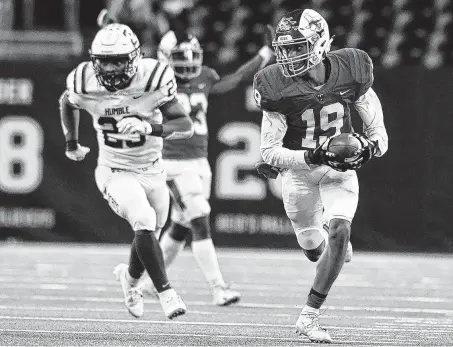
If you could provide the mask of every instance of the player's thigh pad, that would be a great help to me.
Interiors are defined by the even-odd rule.
[[[351,222],[354,217],[357,208],[358,202],[359,186],[356,172],[351,170],[344,172],[340,172],[330,169],[326,175],[322,179],[320,183],[320,190],[321,198],[324,208],[324,220],[329,224],[331,219],[337,218],[346,220]]]
[[[187,170],[170,180],[167,181],[167,183],[175,203],[184,216],[184,220],[190,221],[203,216],[209,215],[210,211],[210,206],[203,192],[203,183],[197,171]]]
[[[198,159],[198,172],[201,178],[203,189],[203,193],[207,201],[210,197],[211,191],[212,173],[208,160],[205,158],[200,158],[202,159]]]
[[[114,172],[108,167],[98,166],[95,171],[96,182],[104,197],[108,202],[113,211],[123,218],[127,220],[135,232],[136,231],[145,229],[148,230],[155,230],[156,226],[156,213],[149,203],[144,189],[134,173],[125,171]]]
[[[155,211],[156,215],[156,223],[158,230],[164,227],[168,214],[170,202],[170,194],[166,182],[166,175],[140,175],[140,182],[145,191],[148,201],[151,206]]]
[[[300,231],[307,230],[317,230],[322,228],[322,206],[319,188],[315,179],[313,181],[313,173],[308,170],[289,170],[282,173],[282,197],[286,213],[291,222],[296,234]]]

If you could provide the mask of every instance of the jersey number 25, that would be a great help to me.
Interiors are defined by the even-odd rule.
[[[128,148],[141,147],[145,142],[145,136],[141,135],[135,140],[130,139],[131,135],[127,134],[126,135],[118,133],[117,122],[114,118],[106,117],[100,117],[98,120],[98,124],[104,127],[102,131],[104,136],[104,144],[110,147],[117,148],[124,148],[124,144]]]

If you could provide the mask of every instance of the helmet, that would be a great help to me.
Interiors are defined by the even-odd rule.
[[[98,31],[93,41],[89,52],[97,79],[107,90],[114,91],[126,88],[130,83],[138,68],[139,61],[141,57],[139,40],[132,30],[128,26],[120,24],[109,24]]]
[[[178,40],[174,31],[168,31],[162,38],[159,45],[157,54],[158,59],[169,64],[173,69],[177,77],[187,80],[197,77],[201,73],[203,58],[203,51],[198,40],[195,36],[186,33]]]
[[[309,9],[302,10],[301,9],[290,12],[280,19],[276,29],[276,33],[272,45],[275,50],[277,63],[282,67],[284,76],[291,77],[303,74],[321,62],[329,51],[332,40],[330,37],[327,23],[323,17],[316,11]]]

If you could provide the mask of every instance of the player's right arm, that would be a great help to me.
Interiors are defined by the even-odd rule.
[[[67,76],[67,88],[60,97],[59,102],[60,117],[63,133],[65,138],[66,148],[65,152],[67,157],[72,160],[79,161],[84,159],[86,155],[90,150],[88,147],[81,146],[78,142],[79,132],[79,121],[80,115],[79,108],[76,104],[76,95],[73,86],[75,85],[74,81],[76,68]]]

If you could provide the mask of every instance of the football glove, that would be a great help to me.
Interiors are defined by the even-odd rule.
[[[69,147],[72,147],[67,144],[65,154],[68,159],[75,161],[79,161],[83,160],[90,151],[90,147],[81,146],[80,144],[76,143],[76,148],[74,149]]]
[[[365,136],[356,133],[351,134],[358,139],[362,143],[362,148],[356,151],[352,160],[346,160],[345,163],[348,169],[355,170],[360,168],[367,162],[373,158],[377,151],[378,147],[376,141],[372,141]]]
[[[305,159],[307,164],[322,165],[326,165],[332,168],[337,171],[343,172],[349,169],[348,165],[343,162],[335,153],[330,152],[327,150],[330,142],[332,138],[329,137],[323,144],[319,145],[316,149],[312,150],[308,150],[305,155]]]
[[[148,135],[152,133],[152,126],[147,122],[143,121],[138,118],[134,117],[126,117],[122,119],[117,123],[117,128],[119,133],[126,134],[138,133],[141,135]]]
[[[260,162],[255,164],[256,169],[259,174],[264,176],[269,179],[276,179],[281,170],[278,168],[264,162]]]

